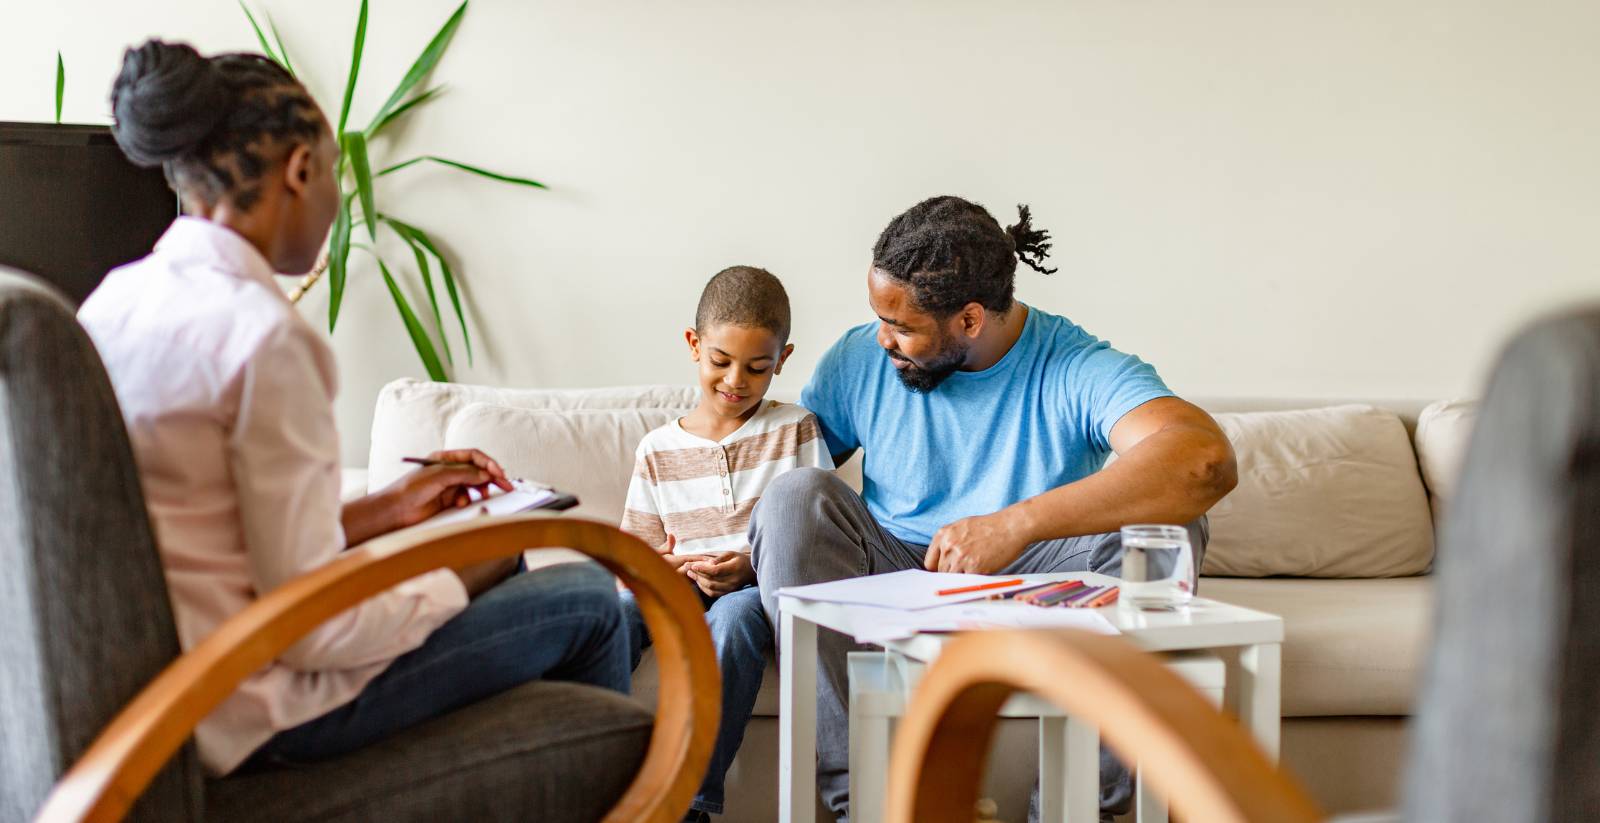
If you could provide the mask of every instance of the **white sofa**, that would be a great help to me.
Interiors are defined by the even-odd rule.
[[[1471,404],[1390,403],[1290,411],[1327,404],[1252,400],[1201,401],[1227,430],[1239,453],[1241,485],[1212,512],[1212,538],[1200,594],[1281,615],[1285,620],[1282,758],[1331,812],[1391,807],[1404,750],[1404,734],[1429,628],[1434,517],[1446,502],[1472,420]],[[518,475],[543,480],[578,494],[584,503],[573,514],[618,522],[635,444],[645,432],[686,412],[694,402],[693,388],[656,386],[579,390],[525,390],[401,380],[387,385],[378,398],[368,468],[347,473],[347,492],[382,486],[407,469],[399,458],[446,447],[481,447]],[[777,677],[770,667],[743,750],[729,775],[728,821],[768,821],[776,818]],[[988,793],[1000,802],[1002,820],[1022,819],[1034,761],[1035,733],[1026,721],[1010,720],[1003,726],[991,766]],[[653,661],[648,659],[635,676],[635,693],[653,700]],[[859,467],[845,466],[840,473],[859,484]]]

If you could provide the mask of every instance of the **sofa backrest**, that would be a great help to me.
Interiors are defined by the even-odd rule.
[[[1429,496],[1434,485],[1446,490],[1471,420],[1471,404],[1433,404],[1407,400],[1330,408],[1330,401],[1216,398],[1196,401],[1216,416],[1241,449],[1242,487],[1212,511],[1212,542],[1204,573],[1243,576],[1379,577],[1424,573],[1431,564],[1433,545],[1430,511],[1443,505]],[[490,452],[515,474],[556,484],[577,494],[584,503],[576,513],[618,523],[636,445],[645,432],[686,413],[696,401],[696,388],[685,386],[648,386],[577,390],[506,389],[408,380],[394,381],[381,392],[375,415],[368,477],[370,489],[385,485],[408,469],[400,458],[441,448],[478,447]],[[860,489],[859,457],[839,470],[847,482]],[[793,402],[793,392],[774,391],[773,398]]]

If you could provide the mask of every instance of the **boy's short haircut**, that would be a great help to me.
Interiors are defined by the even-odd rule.
[[[718,272],[705,286],[696,311],[695,328],[699,334],[714,326],[728,324],[770,330],[786,344],[790,331],[790,307],[786,291],[777,277],[764,269],[748,266],[733,266]]]

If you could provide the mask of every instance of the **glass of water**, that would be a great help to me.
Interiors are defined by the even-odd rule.
[[[1123,553],[1122,572],[1118,602],[1124,608],[1139,610],[1173,610],[1187,605],[1192,600],[1196,582],[1196,573],[1188,530],[1182,526],[1162,525],[1128,525],[1121,529]]]

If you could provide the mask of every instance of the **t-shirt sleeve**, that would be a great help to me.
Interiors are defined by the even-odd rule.
[[[798,443],[797,467],[808,467],[821,468],[832,471],[835,467],[827,442],[821,431],[816,415],[807,413],[802,419],[797,427]]]
[[[656,488],[647,458],[647,450],[642,443],[638,451],[626,498],[621,530],[637,537],[653,548],[658,548],[665,543],[667,537],[656,496]]]
[[[1076,371],[1078,377],[1070,383],[1077,388],[1077,407],[1081,424],[1099,449],[1110,452],[1111,430],[1128,412],[1151,400],[1174,395],[1153,367],[1136,356],[1119,351],[1102,342],[1084,355]]]
[[[852,385],[846,366],[847,354],[846,347],[850,337],[847,335],[839,340],[823,355],[801,395],[800,404],[814,414],[820,427],[830,458],[827,466],[832,468],[831,455],[843,454],[860,447],[859,436],[855,428],[846,390]]]

